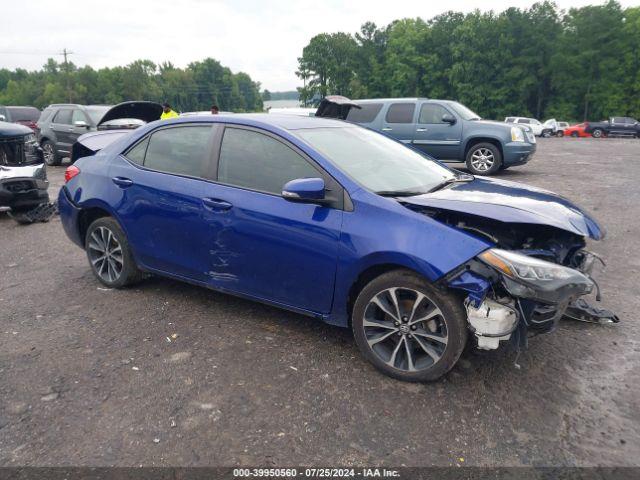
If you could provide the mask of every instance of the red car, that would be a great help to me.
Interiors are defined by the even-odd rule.
[[[591,134],[585,132],[585,128],[586,124],[585,123],[582,123],[571,126],[564,129],[564,136],[577,137],[591,137]]]

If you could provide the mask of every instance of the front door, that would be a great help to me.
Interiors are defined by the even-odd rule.
[[[176,275],[186,279],[207,282],[210,253],[206,243],[208,228],[203,218],[203,199],[211,166],[212,125],[180,125],[160,129],[145,138],[111,165],[109,172],[113,185],[111,194],[116,197],[109,202],[113,205],[118,205],[116,212],[121,222],[138,261],[147,268]]]
[[[329,313],[332,302],[343,210],[332,207],[286,201],[281,195],[284,184],[292,179],[324,177],[325,173],[293,147],[278,137],[252,129],[226,127],[220,149],[217,178],[219,183],[205,186],[205,197],[209,203],[204,214],[210,229],[208,244],[211,285],[215,287],[314,312]],[[328,190],[341,197],[343,191],[336,181],[328,178],[324,180]]]
[[[415,128],[415,133],[413,141],[414,146],[424,152],[438,159],[443,160],[459,159],[460,155],[462,131],[462,122],[458,119],[454,125],[443,121],[443,116],[447,114],[457,118],[450,111],[440,104],[426,102],[421,105],[420,110]]]
[[[85,114],[82,110],[75,108],[72,113],[71,122],[72,129],[69,132],[69,142],[72,146],[74,142],[75,143],[80,136],[90,131],[90,125],[89,120]],[[77,125],[77,122],[84,122],[84,125]]]

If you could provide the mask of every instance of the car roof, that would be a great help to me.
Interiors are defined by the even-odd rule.
[[[169,120],[172,123],[187,123],[195,121],[221,122],[231,124],[241,124],[258,127],[263,126],[268,126],[275,127],[286,130],[294,130],[310,128],[349,127],[355,127],[351,124],[340,120],[316,117],[310,117],[282,114],[252,113],[253,114],[211,115],[199,115],[180,117]]]

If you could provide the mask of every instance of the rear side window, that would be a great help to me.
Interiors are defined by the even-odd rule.
[[[139,165],[143,165],[144,163],[145,156],[150,137],[146,137],[145,139],[136,145],[127,152],[125,156],[131,161]]]
[[[361,108],[351,108],[347,116],[346,120],[357,123],[369,123],[373,122],[379,113],[383,106],[383,103],[363,103],[365,104],[360,104]]]
[[[449,113],[445,108],[440,105],[436,104],[425,104],[421,107],[419,119],[418,123],[423,124],[439,124],[446,123],[442,121],[443,115]]]
[[[71,124],[72,110],[68,109],[62,109],[58,111],[53,120],[54,123],[65,124]]]
[[[415,107],[415,103],[393,103],[389,108],[386,115],[386,123],[412,123]]]
[[[52,109],[45,109],[40,115],[38,122],[44,122],[50,119],[51,115],[52,115],[53,111]]]
[[[314,178],[319,177],[320,173],[295,151],[283,143],[269,136],[254,131],[234,128],[225,128],[220,154],[218,168],[218,182],[268,193],[281,194],[283,186],[290,180],[301,178]]]
[[[510,123],[514,123],[515,118],[513,117],[507,117],[505,120],[505,122]]]
[[[185,126],[162,129],[152,134],[149,139],[145,155],[141,151],[143,142],[132,149],[126,156],[136,163],[139,163],[140,157],[144,156],[143,165],[148,168],[164,172],[197,177],[205,177],[209,161],[209,142],[212,126]],[[133,153],[134,159],[129,158]]]
[[[516,123],[525,124],[529,124],[531,123],[529,119],[518,119]]]

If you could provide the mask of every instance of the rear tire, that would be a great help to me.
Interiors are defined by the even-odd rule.
[[[109,288],[121,288],[138,282],[143,279],[143,274],[138,268],[133,257],[127,238],[116,220],[110,217],[103,217],[93,221],[87,230],[85,238],[85,248],[91,269],[98,280]]]
[[[56,152],[55,146],[52,142],[48,140],[44,140],[41,144],[43,150],[45,163],[49,166],[57,166],[61,164],[62,157]]]
[[[574,132],[576,131],[572,132],[571,132],[570,136],[574,138],[578,138],[579,136],[578,132]]]
[[[460,298],[452,294],[437,290],[421,277],[409,270],[394,270],[377,277],[364,287],[356,299],[352,313],[352,327],[356,343],[364,357],[378,369],[387,375],[400,380],[412,382],[422,382],[436,380],[445,374],[455,365],[465,346],[468,334],[465,313]]]
[[[502,164],[502,156],[498,147],[491,143],[478,143],[471,146],[466,156],[466,165],[469,171],[475,175],[491,175],[499,171]]]
[[[556,134],[557,137],[562,137],[564,136],[564,132],[562,131],[558,131]]]

